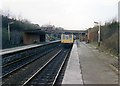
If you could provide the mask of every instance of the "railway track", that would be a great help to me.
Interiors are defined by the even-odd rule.
[[[12,84],[17,85],[21,85],[24,81],[25,80],[29,77],[31,77],[29,76],[34,74],[34,72],[35,72],[40,68],[53,56],[54,56],[54,54],[59,52],[61,49],[62,48],[57,48],[59,47],[61,46],[59,46],[57,47],[53,49],[49,50],[49,52],[47,52],[41,55],[42,54],[38,55],[35,59],[33,59],[27,63],[23,62],[26,64],[20,63],[24,65],[20,66],[20,64],[18,68],[17,66],[14,70],[10,71],[3,76],[3,85],[14,85]],[[15,64],[19,64],[15,62],[16,63],[12,65],[14,66]],[[9,64],[8,68],[10,66]]]
[[[40,85],[45,86],[43,85],[48,85],[52,86],[56,84],[57,79],[61,71],[66,60],[69,55],[70,51],[70,49],[65,49],[61,50],[58,54],[53,57],[41,68],[33,75],[26,81],[24,83],[22,86],[31,85]]]
[[[36,53],[38,54],[33,54],[29,56],[27,56],[23,58],[19,59],[9,63],[2,66],[2,72],[3,70],[2,77],[0,77],[0,78],[4,78],[8,76],[12,73],[16,71],[29,64],[33,62],[46,54],[54,50],[56,48],[53,48],[51,49],[46,51],[46,52],[39,54],[41,52]],[[57,48],[59,47],[55,47]]]
[[[3,84],[2,84],[3,86],[6,85],[12,86],[14,85],[18,86],[18,85],[22,86],[20,85],[24,86],[29,85],[50,85],[52,86],[56,84],[57,79],[60,74],[64,64],[70,52],[70,49],[68,49],[58,48],[46,54],[40,58],[27,65],[22,67],[17,71],[12,72],[9,76],[7,75],[8,77],[3,78]]]

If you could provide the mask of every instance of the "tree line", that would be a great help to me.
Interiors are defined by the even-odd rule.
[[[24,30],[35,29],[40,29],[47,32],[53,31],[55,34],[58,30],[62,30],[64,29],[60,27],[56,27],[53,25],[54,27],[51,28],[50,25],[46,25],[44,28],[42,24],[41,27],[37,24],[34,24],[27,20],[28,19],[23,19],[9,18],[9,16],[7,15],[2,15],[2,47],[3,49],[12,47],[16,47],[19,46],[24,45],[23,40],[23,34]],[[11,39],[9,41],[9,37],[8,34],[9,36],[8,31],[8,23],[11,23],[12,22],[14,23],[9,25],[10,29],[10,35]]]
[[[101,44],[100,48],[107,49],[105,50],[110,50],[110,52],[112,52],[117,55],[118,55],[119,51],[119,47],[118,49],[119,45],[118,43],[119,39],[118,40],[119,36],[118,38],[119,34],[118,32],[119,30],[119,22],[113,20],[112,22],[105,23],[105,25],[101,25],[100,29],[101,27],[101,31],[100,35],[101,33],[100,39],[101,37],[100,41],[101,39]],[[91,37],[92,36],[90,40],[88,41],[92,42],[96,42],[97,44],[98,40],[98,28],[100,27],[96,26],[92,28],[87,29],[89,30],[89,33],[91,33]]]

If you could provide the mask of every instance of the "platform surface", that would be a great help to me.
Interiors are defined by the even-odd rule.
[[[105,54],[105,52],[99,51],[99,50],[95,48],[96,47],[90,44],[86,44],[85,42],[77,42],[78,46],[77,47],[78,52],[81,66],[82,70],[82,75],[84,83],[85,84],[87,84],[89,86],[90,83],[91,84],[96,84],[96,86],[119,86],[117,85],[118,83],[118,76],[114,70],[109,66],[111,62],[112,62],[114,58],[110,56],[108,55],[110,54]],[[93,85],[90,85],[91,86]]]
[[[55,41],[45,42],[38,44],[33,44],[21,46],[10,48],[0,50],[0,55],[1,55],[13,52],[22,50],[35,47],[41,46],[45,44],[50,43],[59,42],[61,40],[57,40]]]
[[[79,58],[77,50],[77,46],[75,42],[73,45],[73,46],[69,59],[67,65],[63,79],[62,83],[63,85],[66,84],[83,84],[82,76],[79,62]]]

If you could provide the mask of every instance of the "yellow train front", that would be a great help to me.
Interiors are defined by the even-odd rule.
[[[61,34],[61,42],[63,46],[63,47],[67,48],[72,47],[74,40],[74,35],[70,33],[65,33]]]

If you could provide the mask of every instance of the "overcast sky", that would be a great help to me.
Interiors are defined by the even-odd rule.
[[[4,12],[5,11],[9,10],[12,15],[16,15],[17,17],[21,17],[27,19],[32,22],[36,24],[39,24],[40,26],[46,24],[51,24],[53,25],[62,27],[66,29],[75,30],[80,30],[84,29],[95,26],[94,21],[100,21],[103,23],[106,21],[108,21],[118,16],[118,1],[120,0],[0,0],[2,5],[2,7],[0,4],[0,10],[1,8]]]

